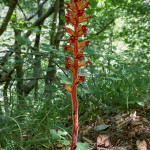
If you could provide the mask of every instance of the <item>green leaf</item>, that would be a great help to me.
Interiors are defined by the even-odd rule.
[[[50,128],[50,132],[52,136],[52,139],[55,140],[59,139],[59,136],[57,132],[55,131],[57,130],[51,129]]]
[[[145,106],[144,102],[137,102],[137,104],[143,107]]]
[[[86,149],[90,146],[89,145],[88,143],[77,143],[77,149],[75,150],[88,150]]]
[[[58,133],[60,135],[65,136],[69,133],[68,132],[59,130]]]

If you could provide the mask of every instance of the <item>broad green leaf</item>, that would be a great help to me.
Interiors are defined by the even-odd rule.
[[[51,129],[50,128],[50,132],[52,136],[52,139],[55,140],[59,139],[59,134],[55,131],[57,130]]]
[[[88,143],[77,143],[77,149],[75,150],[88,150],[86,149],[90,146],[89,145]]]

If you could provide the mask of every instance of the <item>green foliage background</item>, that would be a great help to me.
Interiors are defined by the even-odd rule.
[[[80,74],[86,76],[86,82],[78,86],[79,118],[79,122],[88,122],[94,115],[98,115],[102,112],[109,114],[113,112],[119,113],[125,110],[136,109],[137,106],[145,107],[145,102],[149,100],[150,94],[150,19],[150,5],[148,0],[91,0],[90,8],[86,10],[87,14],[93,16],[90,20],[87,39],[90,40],[90,45],[83,54],[92,62],[87,69],[80,69]],[[18,5],[17,6],[6,30],[0,38],[0,58],[3,58],[5,51],[13,51],[13,47],[15,40],[21,45],[21,52],[20,59],[16,59],[17,53],[11,56],[3,66],[8,70],[19,63],[23,65],[23,77],[25,84],[28,84],[28,78],[32,78],[34,71],[33,65],[37,60],[41,60],[41,68],[36,70],[41,72],[38,82],[38,92],[35,97],[35,88],[28,95],[23,95],[22,103],[22,107],[19,107],[20,103],[18,97],[16,84],[19,79],[16,76],[16,72],[14,72],[7,91],[9,104],[7,106],[10,113],[7,116],[6,112],[3,92],[4,88],[4,83],[0,84],[1,93],[0,106],[0,148],[11,150],[45,148],[57,149],[57,143],[67,146],[70,145],[72,126],[71,112],[72,106],[70,94],[62,88],[61,83],[71,84],[72,80],[71,73],[65,70],[64,61],[66,56],[72,56],[69,52],[65,53],[62,47],[69,35],[64,35],[60,42],[59,49],[50,44],[50,36],[53,31],[51,31],[53,20],[53,15],[49,16],[44,23],[41,30],[37,27],[31,27],[36,19],[36,16],[30,21],[26,21]],[[28,17],[37,10],[37,1],[21,0],[19,4]],[[44,79],[47,71],[54,71],[54,68],[48,66],[48,61],[52,56],[56,66],[56,75],[51,84],[45,85]],[[0,2],[1,15],[0,22],[1,25],[8,7],[8,2],[4,0]],[[29,47],[34,45],[36,33],[40,33],[41,39],[38,53]],[[43,11],[46,12],[48,8],[54,1],[48,1],[43,5]],[[28,30],[32,30],[32,35],[28,38],[22,36]],[[88,147],[87,143],[78,143],[79,149]],[[21,34],[15,37],[13,29],[19,30]],[[56,31],[62,28],[57,22]],[[45,89],[50,89],[50,93],[45,94]],[[40,56],[35,60],[36,53]],[[60,17],[64,20],[64,16]]]

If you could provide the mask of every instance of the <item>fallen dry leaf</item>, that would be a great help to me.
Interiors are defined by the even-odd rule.
[[[130,114],[130,119],[133,121],[139,121],[140,120],[140,116],[136,116],[136,110],[135,112]]]
[[[106,147],[110,146],[109,136],[107,135],[99,135],[97,138],[97,146],[102,146]]]
[[[138,150],[147,150],[147,145],[145,141],[144,140],[142,141],[137,140],[136,143]]]
[[[131,121],[132,126],[136,126],[144,124],[140,121]]]

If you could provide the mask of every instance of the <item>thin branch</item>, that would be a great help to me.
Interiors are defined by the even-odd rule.
[[[0,64],[0,69],[4,71],[6,73],[8,73],[8,71],[1,65]]]
[[[10,3],[9,9],[5,18],[3,21],[3,22],[0,28],[0,37],[6,29],[8,24],[8,22],[9,22],[13,12],[15,9],[17,4],[17,0],[11,0]]]
[[[2,76],[1,74],[0,79],[0,83],[4,82],[12,80],[11,79],[11,75],[14,71],[14,68],[9,71],[8,71],[0,65],[1,68],[6,74]]]
[[[31,16],[26,19],[28,21],[32,19],[33,17],[37,15],[42,8],[43,6],[48,0],[45,0],[41,5],[40,3],[39,9]]]
[[[110,22],[103,27],[100,31],[95,34],[98,35],[107,28],[110,24],[114,22],[115,19],[113,18]]]
[[[54,14],[52,27],[51,38],[51,45],[54,45],[55,38],[53,37],[55,37],[55,33],[57,20],[57,16],[59,8],[59,0],[56,0]]]
[[[27,19],[26,14],[24,12],[22,8],[19,4],[18,2],[17,5],[21,11],[25,19],[26,21]]]
[[[31,28],[35,27],[43,23],[47,17],[49,17],[54,11],[54,9],[55,3],[50,7],[49,7],[48,11],[44,14],[32,24]],[[24,38],[25,36],[26,38],[30,36],[32,32],[32,30],[28,30],[26,34],[25,32]]]

